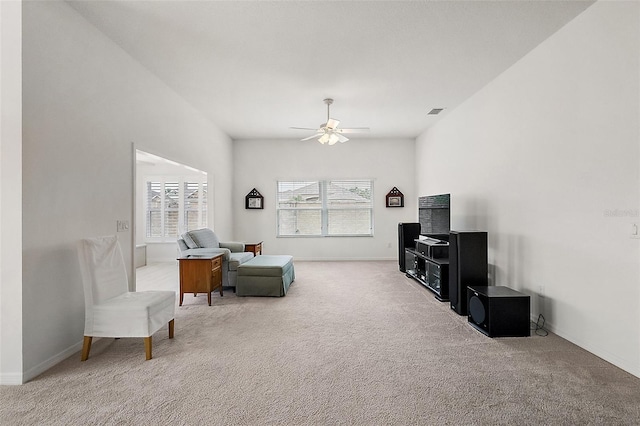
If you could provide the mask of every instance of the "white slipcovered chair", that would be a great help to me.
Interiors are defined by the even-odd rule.
[[[85,321],[84,340],[81,361],[87,361],[93,337],[143,337],[145,342],[146,360],[152,359],[152,335],[166,324],[168,324],[169,338],[173,338],[176,294],[172,291],[155,291],[129,292],[127,274],[121,250],[116,235],[82,240],[78,243],[78,248],[85,299]]]

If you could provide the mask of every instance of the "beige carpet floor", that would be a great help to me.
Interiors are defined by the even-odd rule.
[[[185,296],[185,305],[177,309],[175,339],[168,339],[166,328],[154,335],[154,360],[144,361],[143,339],[96,340],[88,361],[83,363],[74,355],[25,385],[0,387],[0,425],[209,425],[454,425],[634,425],[640,423],[640,380],[557,336],[491,339],[479,333],[428,291],[398,271],[396,262],[296,262],[296,279],[285,298],[239,298],[228,290],[222,298],[216,293],[211,307],[206,305],[206,296]]]

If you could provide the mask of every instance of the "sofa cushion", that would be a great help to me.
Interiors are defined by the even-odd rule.
[[[231,252],[227,249],[223,248],[197,248],[193,249],[189,249],[180,253],[183,256],[208,256],[223,253],[223,261],[228,261]]]
[[[256,257],[250,261],[243,264],[241,268],[237,271],[239,276],[258,276],[267,277],[271,276],[280,277],[284,275],[287,271],[293,267],[293,257],[289,255],[262,255]]]
[[[234,271],[238,270],[238,266],[252,259],[255,255],[251,252],[230,252],[228,271]]]
[[[229,249],[232,252],[244,252],[245,250],[245,244],[241,242],[220,242],[220,247]]]
[[[193,249],[194,248],[198,248],[198,246],[196,243],[189,234],[188,232],[181,235],[183,241],[184,239],[184,244],[185,244],[187,248]]]
[[[183,238],[179,238],[177,241],[179,248],[180,252],[183,252],[189,249],[184,239]]]
[[[215,233],[210,229],[206,228],[201,229],[189,231],[187,233],[197,245],[197,247],[204,248],[220,248],[219,240]]]

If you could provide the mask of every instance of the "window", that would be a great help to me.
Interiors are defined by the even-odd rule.
[[[207,226],[207,207],[206,203],[207,199],[207,183],[188,182],[184,182],[184,215],[183,220],[185,231],[196,229]]]
[[[277,183],[277,236],[373,236],[373,182],[369,180],[327,180],[325,181],[281,181]]]
[[[146,238],[151,241],[169,241],[176,238],[180,234],[189,230],[207,226],[207,182],[195,182],[192,178],[188,180],[181,178],[173,178],[171,179],[147,179],[146,184]]]
[[[164,185],[164,198],[165,202],[164,209],[164,228],[163,237],[178,236],[179,214],[180,201],[179,196],[179,182],[166,182]]]
[[[163,207],[162,198],[162,182],[147,182],[147,203],[146,226],[146,237],[162,237],[162,205]]]

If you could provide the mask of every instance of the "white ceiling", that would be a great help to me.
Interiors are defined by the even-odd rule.
[[[311,133],[288,127],[315,127],[326,120],[326,107],[321,100],[327,97],[335,98],[330,115],[341,121],[341,127],[371,127],[368,137],[414,137],[480,89],[593,3],[589,1],[196,1],[91,1],[68,2],[72,7],[233,138],[301,138]],[[433,108],[447,108],[438,117],[426,114]]]

